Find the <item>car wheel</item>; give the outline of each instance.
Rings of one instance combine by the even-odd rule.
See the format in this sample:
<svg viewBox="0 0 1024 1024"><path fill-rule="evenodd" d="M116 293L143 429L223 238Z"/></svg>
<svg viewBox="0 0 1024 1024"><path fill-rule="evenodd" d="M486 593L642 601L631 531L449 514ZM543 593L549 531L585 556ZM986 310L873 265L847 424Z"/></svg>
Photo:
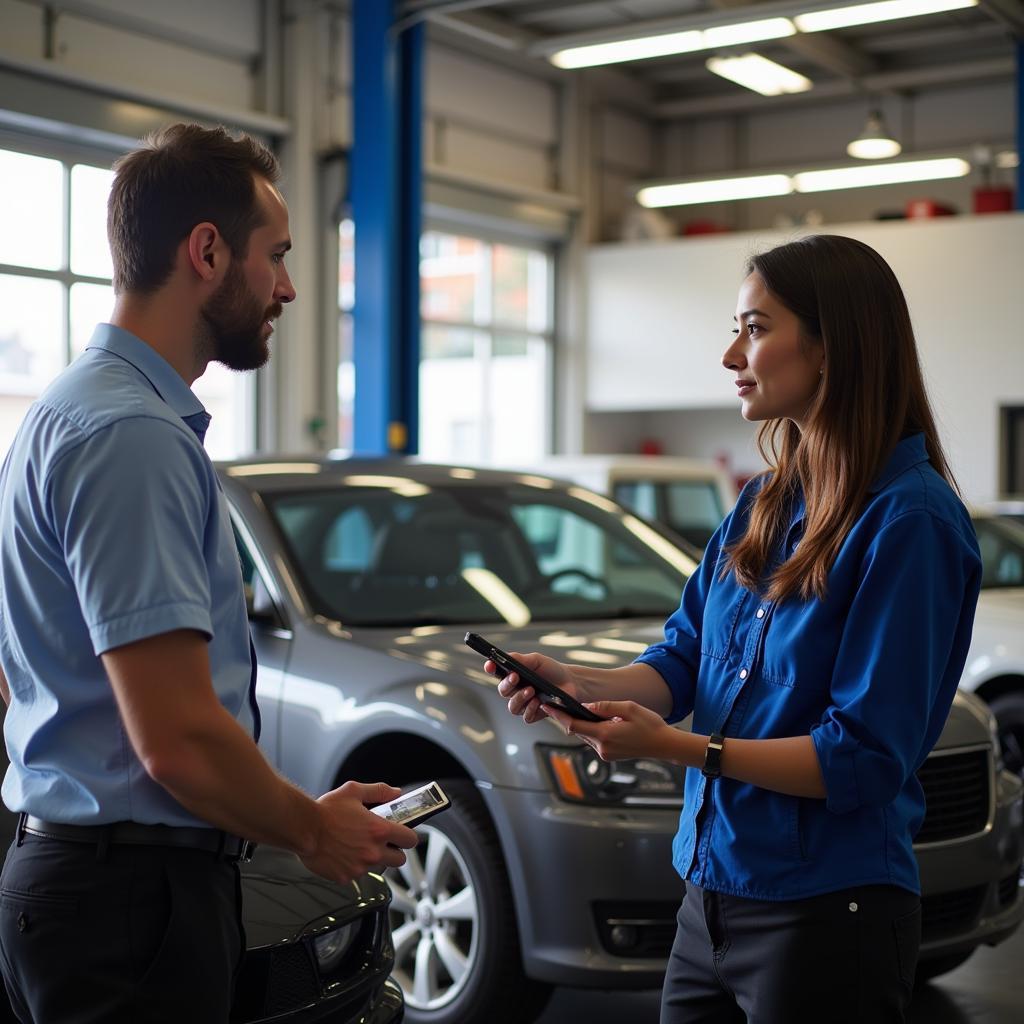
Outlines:
<svg viewBox="0 0 1024 1024"><path fill-rule="evenodd" d="M1024 776L1024 692L1012 691L1001 694L990 701L990 707L996 718L1005 768L1019 776Z"/></svg>
<svg viewBox="0 0 1024 1024"><path fill-rule="evenodd" d="M915 987L921 986L939 976L950 972L964 963L974 952L973 948L969 950L921 961L918 964L915 979Z"/></svg>
<svg viewBox="0 0 1024 1024"><path fill-rule="evenodd" d="M407 1024L456 1024L470 1020L501 1024L525 1024L538 1016L550 993L550 986L526 979L523 971L512 897L498 841L481 799L472 784L462 780L443 780L441 784L452 802L448 809L417 829L422 838L402 868L388 870L385 875L393 893L390 913L396 960L392 975L405 992Z"/></svg>

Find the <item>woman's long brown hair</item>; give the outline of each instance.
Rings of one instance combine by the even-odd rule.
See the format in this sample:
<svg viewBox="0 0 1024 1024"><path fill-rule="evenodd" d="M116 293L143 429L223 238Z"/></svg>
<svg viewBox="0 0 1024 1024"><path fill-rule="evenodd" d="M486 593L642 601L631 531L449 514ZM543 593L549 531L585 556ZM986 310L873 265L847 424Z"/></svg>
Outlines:
<svg viewBox="0 0 1024 1024"><path fill-rule="evenodd" d="M955 488L956 484L941 445L927 395L905 297L893 271L877 252L861 242L843 236L814 235L783 245L751 259L746 273L758 273L767 289L801 321L803 343L824 345L824 371L801 430L789 419L766 420L758 432L758 446L769 467L767 480L754 500L745 536L728 550L725 572L734 571L740 584L777 602L798 594L803 600L825 597L827 575L863 507L870 486L901 437L923 431L930 464ZM805 533L793 555L771 572L772 559L789 526L792 501L802 491L806 506Z"/></svg>

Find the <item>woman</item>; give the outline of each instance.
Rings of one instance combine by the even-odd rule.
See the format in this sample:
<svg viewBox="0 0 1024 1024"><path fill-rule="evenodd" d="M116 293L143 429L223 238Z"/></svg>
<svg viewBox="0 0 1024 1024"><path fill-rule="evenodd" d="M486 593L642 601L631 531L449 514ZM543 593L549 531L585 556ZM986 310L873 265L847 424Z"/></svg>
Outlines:
<svg viewBox="0 0 1024 1024"><path fill-rule="evenodd" d="M584 723L544 704L512 674L498 685L512 712L533 723L549 715L605 758L656 757L687 766L684 804L672 859L686 886L662 998L661 1022L901 1022L910 998L920 939L919 877L911 843L924 815L924 796L915 774L942 730L968 650L981 570L976 540L942 450L927 398L906 303L893 271L872 248L849 238L813 235L752 258L738 296L735 335L721 362L735 378L744 418L763 422L758 445L771 468L749 483L712 540L665 629L665 638L625 668L604 670L565 665L537 654L521 656L524 663L583 700L608 722ZM692 733L668 727L693 712Z"/></svg>

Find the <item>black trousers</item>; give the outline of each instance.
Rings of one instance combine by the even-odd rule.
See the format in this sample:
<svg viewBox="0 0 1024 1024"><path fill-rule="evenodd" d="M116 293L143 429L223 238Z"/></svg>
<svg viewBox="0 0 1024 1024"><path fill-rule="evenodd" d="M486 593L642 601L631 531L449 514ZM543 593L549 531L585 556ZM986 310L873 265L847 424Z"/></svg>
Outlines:
<svg viewBox="0 0 1024 1024"><path fill-rule="evenodd" d="M213 853L185 848L111 844L103 851L95 845L24 836L21 845L10 846L0 879L0 966L14 1012L26 1024L227 1024L234 980L244 952L239 873L235 864L217 860Z"/></svg>
<svg viewBox="0 0 1024 1024"><path fill-rule="evenodd" d="M911 998L919 948L921 914L919 896L893 886L864 886L802 900L779 902L753 900L710 892L687 883L662 997L661 1024L894 1024L902 1021Z"/></svg>

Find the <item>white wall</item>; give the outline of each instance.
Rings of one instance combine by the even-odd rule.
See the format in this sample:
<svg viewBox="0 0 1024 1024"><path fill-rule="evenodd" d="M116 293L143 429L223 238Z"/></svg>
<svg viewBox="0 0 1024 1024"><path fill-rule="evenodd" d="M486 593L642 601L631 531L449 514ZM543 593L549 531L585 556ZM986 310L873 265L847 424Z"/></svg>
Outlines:
<svg viewBox="0 0 1024 1024"><path fill-rule="evenodd" d="M730 336L738 286L749 254L793 238L793 234L758 232L644 244L594 247L587 260L589 334L587 404L591 412L691 410L686 422L647 420L642 426L674 436L676 427L701 441L672 453L714 456L717 433L738 456L747 435L718 417L706 432L695 429L701 409L736 410L734 390L718 359ZM1024 215L1009 214L916 221L836 225L828 230L857 238L876 248L891 263L907 295L932 400L953 465L967 496L977 501L995 496L998 487L999 406L1024 403L1024 345L1020 343L1018 290L1024 259ZM613 443L606 424L595 424L587 448L596 450L594 442ZM627 420L623 424L627 433L637 426Z"/></svg>

